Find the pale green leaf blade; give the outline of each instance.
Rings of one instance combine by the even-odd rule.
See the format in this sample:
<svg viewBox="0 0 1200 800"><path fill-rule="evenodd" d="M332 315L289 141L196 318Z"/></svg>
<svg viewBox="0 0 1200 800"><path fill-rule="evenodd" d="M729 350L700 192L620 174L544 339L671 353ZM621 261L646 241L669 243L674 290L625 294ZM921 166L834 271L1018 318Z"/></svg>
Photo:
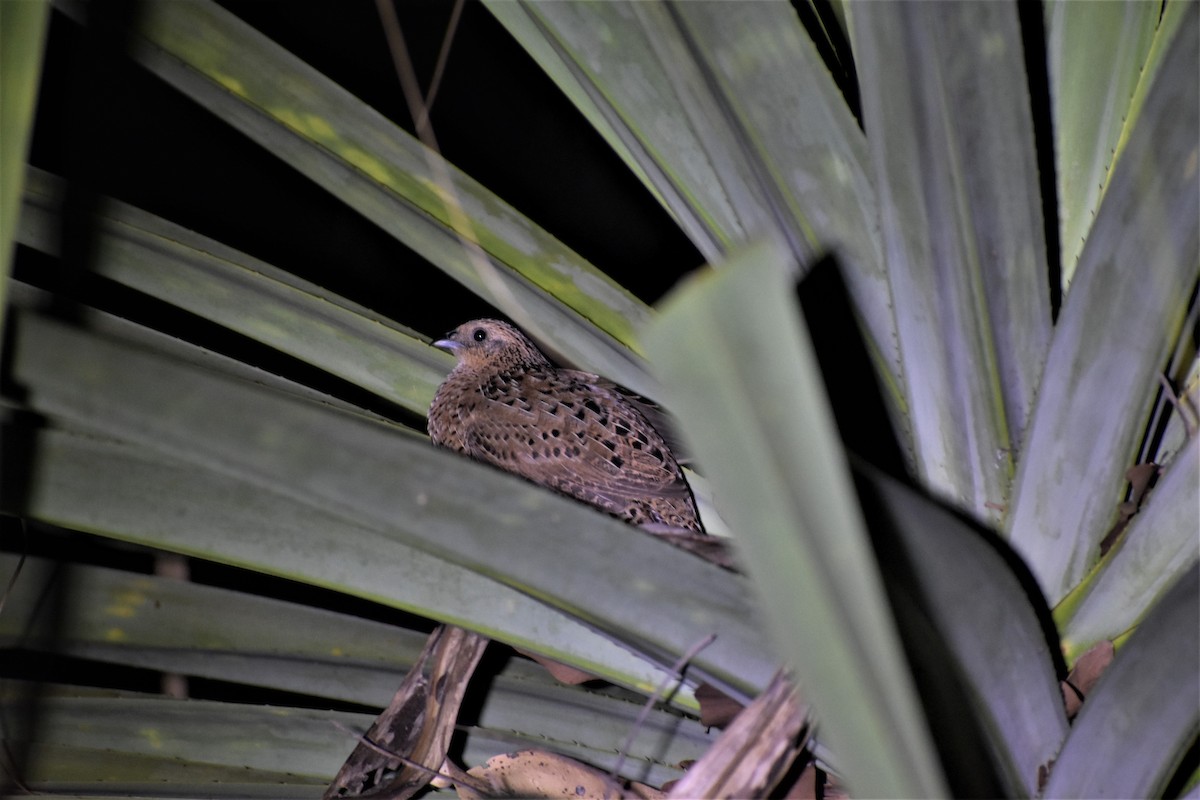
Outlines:
<svg viewBox="0 0 1200 800"><path fill-rule="evenodd" d="M391 420L333 396L230 357L200 347L194 344L143 326L129 320L81 304L71 310L81 325L98 333L117 337L143 348L154 351L202 368L335 408L345 412L370 418L386 424L396 424ZM32 311L51 307L53 295L14 279L10 296L11 308ZM419 354L440 352L426 346L418 340ZM402 366L407 360L402 353L396 356ZM420 366L415 366L408 374L419 372ZM301 348L292 347L290 352L299 352Z"/></svg>
<svg viewBox="0 0 1200 800"><path fill-rule="evenodd" d="M1007 524L1011 542L1031 566L1051 604L1056 604L1080 581L1098 558L1097 545L1113 522L1125 487L1124 473L1132 464L1159 384L1156 373L1174 349L1200 269L1200 179L1200 101L1195 93L1200 8L1189 3L1187 16L1165 59L1108 187L1059 320L1020 462Z"/></svg>
<svg viewBox="0 0 1200 800"><path fill-rule="evenodd" d="M541 4L494 2L488 8L530 52L670 210L701 252L714 263L729 247L772 229L784 236L803 262L801 269L831 251L838 256L902 439L907 437L903 384L895 342L895 328L876 227L875 195L867 168L865 140L820 57L791 8L780 2L744 2L734 16L721 4L577 3ZM803 109L802 113L780 113L780 109Z"/></svg>
<svg viewBox="0 0 1200 800"><path fill-rule="evenodd" d="M1032 123L1016 9L1002 4L873 3L854 7L854 26L864 117L879 196L879 210L916 450L917 474L928 489L979 520L996 521L1009 493L1014 453L1027 421L1050 336L1049 297Z"/></svg>
<svg viewBox="0 0 1200 800"><path fill-rule="evenodd" d="M1164 0L1162 13L1144 62L1140 65L1137 85L1121 128L1121 133L1113 160L1119 159L1131 132L1135 128L1148 92L1155 82L1164 57L1188 16L1188 2L1177 2L1173 0ZM1138 9L1142 14L1153 14L1145 9Z"/></svg>
<svg viewBox="0 0 1200 800"><path fill-rule="evenodd" d="M450 356L429 346L422 337L330 292L201 235L117 201L104 198L95 217L95 247L88 262L96 273L172 304L316 366L416 413L425 414L437 386L454 363ZM56 256L61 246L58 234L63 196L61 181L47 173L31 168L19 235L21 243Z"/></svg>
<svg viewBox="0 0 1200 800"><path fill-rule="evenodd" d="M1160 797L1200 730L1200 578L1200 570L1194 564L1172 587L1119 652L1085 702L1068 739L1053 768L1043 797Z"/></svg>
<svg viewBox="0 0 1200 800"><path fill-rule="evenodd" d="M777 3L749 3L732 16L719 3L680 4L679 17L688 37L695 41L695 53L706 73L712 76L708 87L724 107L753 166L746 180L765 184L775 214L795 221L778 227L795 226L803 238L796 249L808 263L831 253L837 258L902 444L910 449L903 376L896 340L896 325L878 229L876 192L872 182L867 142L815 47L788 5ZM780 113L780 109L796 109L797 113Z"/></svg>
<svg viewBox="0 0 1200 800"><path fill-rule="evenodd" d="M134 54L148 69L272 152L473 291L488 300L545 341L554 342L565 357L653 397L655 389L634 351L632 333L650 314L646 306L548 234L382 116L216 4L201 0L189 3L148 3L138 23ZM455 220L446 203L455 202L471 223L466 234L482 246L492 267L475 263L455 235ZM453 193L438 183L441 172L451 182Z"/></svg>
<svg viewBox="0 0 1200 800"><path fill-rule="evenodd" d="M168 784L174 796L190 792L198 796L257 797L317 797L354 746L354 737L336 725L362 732L374 721L369 714L161 698L51 686L38 717L38 743L34 746L25 776L36 788L158 796ZM606 769L616 763L616 750L638 714L638 705L558 687L560 693L575 695L573 708L578 722L590 719L597 709L603 709L601 740L591 744L556 738L553 727L544 735L521 733L521 728L532 730L546 718L545 699L510 688L503 715L492 711L490 723L466 727L463 760L468 764L481 763L492 755L533 747L557 751ZM707 741L698 724L663 715L652 716L622 774L658 783L680 776L680 770L661 762L681 756L693 758ZM10 715L29 687L11 683L0 707ZM20 735L11 738L18 746L23 743Z"/></svg>
<svg viewBox="0 0 1200 800"><path fill-rule="evenodd" d="M744 251L718 273L706 275L673 296L664 306L662 318L643 335L667 396L715 489L719 509L730 524L758 592L770 631L821 721L822 734L855 796L938 796L946 792L894 626L816 366L789 282L790 265L777 249L761 246Z"/></svg>
<svg viewBox="0 0 1200 800"><path fill-rule="evenodd" d="M1157 27L1161 4L1136 0L1125 2L1083 3L1053 0L1046 4L1047 55L1053 111L1058 192L1063 286L1071 281L1114 165L1117 146L1125 128L1137 121L1129 115L1130 104Z"/></svg>
<svg viewBox="0 0 1200 800"><path fill-rule="evenodd" d="M206 374L162 358L33 318L27 319L12 363L35 408L235 476L378 532L376 539L404 543L545 601L649 658L667 664L712 632L717 641L696 658L694 672L742 697L767 683L775 668L750 620L754 617L745 585L733 575L591 509L387 427ZM341 545L324 539L325 548Z"/></svg>
<svg viewBox="0 0 1200 800"><path fill-rule="evenodd" d="M8 278L10 270L23 181L23 169L32 132L50 5L46 0L28 0L24 2L0 2L0 129L3 133L0 137L0 326L4 322Z"/></svg>
<svg viewBox="0 0 1200 800"><path fill-rule="evenodd" d="M228 651L322 664L332 670L339 664L389 668L398 673L419 653L424 637L384 623L346 614L197 583L108 568L27 557L0 618L0 642L32 649L66 647L75 655L134 647L181 652ZM0 553L0 575L17 575L19 555ZM49 609L39 598L58 596L59 608Z"/></svg>
<svg viewBox="0 0 1200 800"><path fill-rule="evenodd" d="M37 736L42 745L34 749L22 777L34 785L63 792L100 791L156 795L169 781L175 794L185 793L189 785L196 794L236 795L238 784L254 790L249 796L287 797L298 796L317 797L353 744L353 738L333 725L334 721L362 730L370 723L370 715L341 712L150 697L106 692L47 687L38 705ZM8 681L2 699L7 719L20 712L30 686ZM18 747L24 738L19 730L8 733ZM96 731L105 733L98 741Z"/></svg>
<svg viewBox="0 0 1200 800"><path fill-rule="evenodd" d="M1058 607L1057 614L1063 634L1063 648L1071 661L1100 640L1114 640L1131 629L1175 580L1200 559L1200 544L1197 540L1197 488L1200 484L1200 446L1193 440L1186 444L1149 496L1147 504L1132 520L1119 541L1094 573Z"/></svg>
<svg viewBox="0 0 1200 800"><path fill-rule="evenodd" d="M0 641L5 645L265 687L383 708L424 646L427 635L350 615L201 584L90 566L29 559L0 620ZM539 665L513 659L493 677L475 721L479 729L541 739L546 747L610 767L642 708L627 697L558 684ZM680 776L679 769L666 766L699 757L715 736L695 721L655 708L630 745L625 774L662 781ZM49 595L60 599L55 620L48 619L46 604L36 601ZM10 575L19 558L0 555L0 569Z"/></svg>
<svg viewBox="0 0 1200 800"><path fill-rule="evenodd" d="M129 444L61 431L42 431L32 435L13 426L2 428L6 446L37 453L35 478L28 487L6 480L4 510L63 526L310 583L481 632L508 643L549 656L642 691L650 691L665 679L664 671L522 593L412 547L380 527L357 523L327 509L286 497L238 479L190 466ZM430 448L415 437L403 436L408 460ZM392 479L404 484L401 459L391 470ZM689 691L679 699L691 705ZM112 424L96 418L96 427Z"/></svg>
<svg viewBox="0 0 1200 800"><path fill-rule="evenodd" d="M613 3L489 3L489 9L531 53L573 100L579 101L582 87L590 120L602 119L600 130L620 143L617 150L649 184L708 262L716 261L727 247L763 227L769 218L756 189L746 182L746 168L727 125L723 124L711 98L703 90L703 80L665 4Z"/></svg>

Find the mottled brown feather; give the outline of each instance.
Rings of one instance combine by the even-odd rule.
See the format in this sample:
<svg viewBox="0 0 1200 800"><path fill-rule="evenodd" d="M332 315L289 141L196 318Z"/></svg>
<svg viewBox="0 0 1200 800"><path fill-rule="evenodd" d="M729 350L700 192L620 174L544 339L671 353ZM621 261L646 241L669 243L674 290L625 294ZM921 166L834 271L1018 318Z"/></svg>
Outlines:
<svg viewBox="0 0 1200 800"><path fill-rule="evenodd" d="M485 319L464 323L435 345L453 352L459 361L439 388L429 411L429 434L435 445L455 450L582 501L638 525L662 525L699 532L703 530L690 489L666 440L648 419L649 402L607 380L586 372L554 368L542 353L518 330L501 321Z"/></svg>

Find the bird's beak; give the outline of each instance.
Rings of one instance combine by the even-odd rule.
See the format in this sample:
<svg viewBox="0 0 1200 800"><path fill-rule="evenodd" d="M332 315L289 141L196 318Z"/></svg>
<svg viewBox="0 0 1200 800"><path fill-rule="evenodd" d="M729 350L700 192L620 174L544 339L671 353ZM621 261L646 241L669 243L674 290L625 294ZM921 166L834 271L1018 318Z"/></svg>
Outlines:
<svg viewBox="0 0 1200 800"><path fill-rule="evenodd" d="M462 343L452 339L442 339L433 342L432 345L437 348L445 350L451 353L455 353L462 348Z"/></svg>

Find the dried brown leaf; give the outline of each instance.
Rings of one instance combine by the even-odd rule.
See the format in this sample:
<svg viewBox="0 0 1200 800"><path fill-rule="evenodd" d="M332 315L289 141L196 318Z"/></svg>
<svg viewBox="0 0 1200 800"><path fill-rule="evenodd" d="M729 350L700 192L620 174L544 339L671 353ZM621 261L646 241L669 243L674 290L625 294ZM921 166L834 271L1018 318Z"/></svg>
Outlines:
<svg viewBox="0 0 1200 800"><path fill-rule="evenodd" d="M1130 484L1130 498L1118 505L1118 518L1100 542L1100 556L1105 556L1120 537L1132 518L1140 509L1153 482L1159 471L1159 466L1151 461L1132 466L1126 473L1126 478Z"/></svg>
<svg viewBox="0 0 1200 800"><path fill-rule="evenodd" d="M453 626L439 626L431 635L412 669L408 672L395 696L345 762L324 794L325 799L358 796L409 798L427 785L444 762L465 690L489 640L483 636ZM424 674L428 663L429 675Z"/></svg>
<svg viewBox="0 0 1200 800"><path fill-rule="evenodd" d="M557 681L567 685L577 685L591 681L601 680L599 677L574 667L519 648L515 648L517 652L528 657L544 667Z"/></svg>
<svg viewBox="0 0 1200 800"><path fill-rule="evenodd" d="M1113 659L1114 651L1112 641L1102 641L1093 646L1080 657L1066 679L1061 685L1067 718L1072 720L1080 709L1086 697L1091 691L1101 675Z"/></svg>
<svg viewBox="0 0 1200 800"><path fill-rule="evenodd" d="M491 788L487 796L459 783L457 792L462 800L477 800L486 797L560 798L605 798L615 800L624 797L638 797L650 800L663 797L661 792L641 784L634 784L626 790L614 783L605 772L558 754L537 750L525 750L514 753L495 756L484 765L467 770L476 783L483 783Z"/></svg>
<svg viewBox="0 0 1200 800"><path fill-rule="evenodd" d="M786 773L803 750L807 740L806 710L800 701L793 685L783 672L776 674L771 683L729 726L708 752L690 768L685 776L671 788L670 798L717 797L758 797L767 795Z"/></svg>
<svg viewBox="0 0 1200 800"><path fill-rule="evenodd" d="M735 719L745 708L742 704L708 683L702 683L696 688L694 695L700 706L700 717L702 724L708 727L723 728Z"/></svg>

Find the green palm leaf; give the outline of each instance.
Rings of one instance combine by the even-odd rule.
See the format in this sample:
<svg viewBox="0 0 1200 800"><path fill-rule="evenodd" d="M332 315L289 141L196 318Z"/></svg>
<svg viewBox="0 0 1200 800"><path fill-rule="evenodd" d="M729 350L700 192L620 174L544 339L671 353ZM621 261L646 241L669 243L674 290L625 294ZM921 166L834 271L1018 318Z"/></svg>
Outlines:
<svg viewBox="0 0 1200 800"><path fill-rule="evenodd" d="M264 559L284 574L312 576L315 562L324 582L337 575L339 585L358 584L357 592L376 600L395 595L397 548L389 558L389 542L408 545L553 605L666 665L714 630L720 639L697 659L698 669L732 691L745 694L766 685L774 668L747 622L751 612L744 586L729 574L594 511L434 447L410 433L221 378L120 344L31 317L22 320L14 366L36 409L246 481L245 491L263 487L301 504L293 513L308 514L307 504L366 529L356 538L317 536L314 553L296 549ZM522 605L485 592L463 604L483 613L489 603L502 620L540 630L544 623L520 616ZM277 550L281 534L259 529L252 539L235 527L216 540L223 545L253 543L259 554ZM583 573L559 569L579 552L603 554L601 569ZM518 644L508 632L487 629L475 620L448 620ZM608 593L614 600L600 608L588 600ZM678 620L672 608L692 608L687 621ZM448 576L441 581L451 593L460 589ZM576 662L581 668L599 671L600 664ZM655 579L660 574L673 575L669 584ZM568 653L545 653L574 662ZM258 499L252 494L239 499L242 504Z"/></svg>
<svg viewBox="0 0 1200 800"><path fill-rule="evenodd" d="M49 2L25 2L6 4L0 8L0 130L6 131L0 146L0 172L8 176L21 174L33 126L34 111L49 13ZM5 289L10 272L15 224L19 216L21 181L6 178L0 188L0 323L4 318Z"/></svg>
<svg viewBox="0 0 1200 800"><path fill-rule="evenodd" d="M645 303L345 90L220 6L197 3L148 2L130 34L136 61L521 324L564 359L670 403L699 459L696 486L726 516L749 575L727 574L566 499L431 447L422 435L373 411L106 313L82 289L66 298L23 256L60 257L63 185L47 172L14 169L5 136L0 237L20 196L18 281L0 280L8 296L0 432L0 509L48 525L219 562L471 628L586 669L623 687L600 694L559 686L516 661L498 671L464 744L468 761L536 742L608 767L637 711L624 689L649 694L675 657L712 632L672 702L689 711L700 678L749 699L785 661L818 713L817 748L859 795L1036 794L1054 757L1046 796L1091 794L1098 783L1130 795L1164 791L1195 738L1195 702L1175 702L1157 687L1193 676L1194 622L1196 446L1180 413L1156 396L1161 371L1183 391L1196 383L1195 290L1199 268L1196 71L1200 14L1195 3L1048 4L1044 19L1058 207L1040 196L1029 87L1044 78L1023 52L1032 29L1009 4L831 6L834 16L775 2L716 3L487 3L487 8L561 87L713 265L655 314ZM73 552L30 561L0 620L0 643L304 694L310 703L384 703L419 643L420 632L278 600L70 564ZM354 744L331 720L362 730L370 715L160 698L71 687L44 688L34 734L6 727L5 740L29 755L22 778L37 790L140 795L314 796ZM99 197L87 265L101 277L322 369L412 415L422 414L451 361L422 335L287 271L130 206ZM1007 545L869 469L848 468L791 293L792 281L827 253L838 262L912 481L977 521L1002 526ZM628 773L661 783L710 744L697 723L660 708L633 747ZM1116 662L1071 730L1063 721L1051 652L1061 644L1070 661L1094 640L1121 637ZM863 131L804 27L811 16L849 38L863 99ZM1166 463L1158 484L1104 560L1097 551L1123 497L1125 470L1138 459ZM53 636L35 601L61 570L66 612ZM1059 219L1062 252L1046 254L1040 208ZM1049 309L1055 263L1070 286L1057 322ZM1 698L13 719L35 691L16 683ZM10 74L33 86L31 69L9 70L5 45L4 130L9 131ZM1055 610L1063 641L1045 641L1051 625L1035 582ZM69 321L33 312L72 301ZM64 1L62 13L85 19L85 7Z"/></svg>
<svg viewBox="0 0 1200 800"><path fill-rule="evenodd" d="M1015 449L1024 431L1050 336L1048 292L1029 104L1017 34L1016 9L1008 5L954 6L875 4L857 8L853 24L863 90L864 124L878 135L868 136L878 189L881 227L916 446L917 471L926 486L976 518L996 521L1007 497Z"/></svg>
<svg viewBox="0 0 1200 800"><path fill-rule="evenodd" d="M1194 164L1197 154L1196 133L1200 126L1200 103L1190 88L1198 67L1197 10L1193 5L1162 64L1108 188L1056 329L1019 469L1007 526L1012 543L1025 556L1052 604L1062 599L1096 560L1098 544L1115 519L1126 468L1132 464L1158 387L1156 375L1177 342L1200 264L1197 220L1200 183Z"/></svg>
<svg viewBox="0 0 1200 800"><path fill-rule="evenodd" d="M730 521L749 567L775 643L824 721L823 730L856 791L864 795L935 796L945 792L884 598L842 452L832 434L829 409L821 392L810 346L786 290L788 264L778 251L763 247L749 250L669 301L662 319L646 334L652 358L693 447L710 472L724 517Z"/></svg>
<svg viewBox="0 0 1200 800"><path fill-rule="evenodd" d="M635 356L627 350L632 331L648 312L635 298L489 192L459 172L389 121L214 3L149 3L139 22L136 56L145 66L318 183L463 284L564 348L562 354L651 395L653 386ZM456 235L475 241L485 251L490 268L471 261ZM462 231L447 210L451 203L460 205L470 225ZM442 174L452 183L452 191L438 183Z"/></svg>
<svg viewBox="0 0 1200 800"><path fill-rule="evenodd" d="M1070 282L1116 161L1117 145L1138 118L1131 112L1134 96L1159 24L1160 6L1154 3L1106 3L1093 8L1055 0L1046 4L1047 45L1054 110L1064 287ZM1152 83L1153 73L1148 72L1146 83Z"/></svg>

